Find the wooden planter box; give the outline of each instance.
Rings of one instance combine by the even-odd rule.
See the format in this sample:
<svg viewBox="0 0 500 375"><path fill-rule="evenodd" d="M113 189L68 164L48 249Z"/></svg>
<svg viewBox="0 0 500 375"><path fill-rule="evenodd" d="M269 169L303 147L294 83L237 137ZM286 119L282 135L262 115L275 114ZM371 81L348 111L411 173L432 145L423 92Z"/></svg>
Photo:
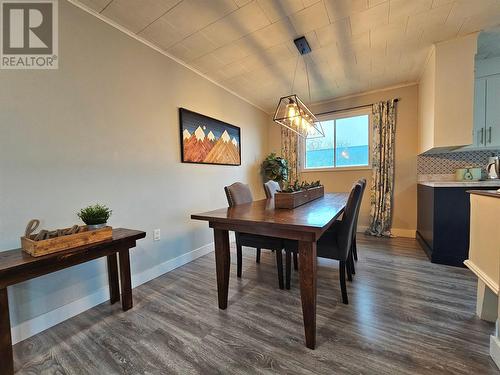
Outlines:
<svg viewBox="0 0 500 375"><path fill-rule="evenodd" d="M292 209L316 199L320 198L324 196L324 186L321 186L297 192L287 193L281 192L277 192L274 197L275 208L282 209Z"/></svg>
<svg viewBox="0 0 500 375"><path fill-rule="evenodd" d="M84 226L84 231L74 234L47 239L45 240L35 241L30 238L25 237L21 237L22 249L26 252L35 257L41 256L65 250L108 240L112 238L112 227L108 226L97 230L88 230L86 226Z"/></svg>

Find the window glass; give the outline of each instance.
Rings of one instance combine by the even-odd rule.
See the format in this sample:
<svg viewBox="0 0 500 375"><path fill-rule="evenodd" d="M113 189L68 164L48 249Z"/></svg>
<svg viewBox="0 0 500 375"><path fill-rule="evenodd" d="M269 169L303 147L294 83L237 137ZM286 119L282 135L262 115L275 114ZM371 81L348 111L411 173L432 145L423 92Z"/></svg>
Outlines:
<svg viewBox="0 0 500 375"><path fill-rule="evenodd" d="M369 162L369 140L368 115L361 116L358 116L340 119L336 120L336 148L336 167L355 166L367 166Z"/></svg>
<svg viewBox="0 0 500 375"><path fill-rule="evenodd" d="M369 156L370 148L369 114L361 115L321 121L325 137L306 139L305 144L305 169L322 168L351 167L369 166L370 160Z"/></svg>

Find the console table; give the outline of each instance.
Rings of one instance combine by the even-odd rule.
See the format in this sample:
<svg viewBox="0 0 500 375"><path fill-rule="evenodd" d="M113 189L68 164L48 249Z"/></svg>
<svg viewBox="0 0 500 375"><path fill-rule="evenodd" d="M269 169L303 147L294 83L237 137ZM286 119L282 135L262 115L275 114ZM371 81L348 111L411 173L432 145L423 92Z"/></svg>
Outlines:
<svg viewBox="0 0 500 375"><path fill-rule="evenodd" d="M7 291L7 287L33 278L106 256L107 262L110 297L111 304L120 300L120 290L119 277L121 284L122 307L125 312L133 307L129 249L136 246L136 240L145 238L146 232L121 228L113 230L113 237L109 240L59 252L39 257L33 257L19 249L0 252L0 374L14 374L11 332ZM117 258L119 258L119 272Z"/></svg>

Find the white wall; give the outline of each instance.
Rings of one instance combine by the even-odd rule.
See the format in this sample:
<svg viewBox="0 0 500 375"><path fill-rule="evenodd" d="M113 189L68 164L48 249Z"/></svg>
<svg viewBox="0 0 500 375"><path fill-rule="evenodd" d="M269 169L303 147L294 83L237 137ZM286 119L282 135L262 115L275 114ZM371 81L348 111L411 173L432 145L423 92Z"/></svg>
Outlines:
<svg viewBox="0 0 500 375"><path fill-rule="evenodd" d="M78 222L75 212L83 206L99 201L114 209L110 224L115 227L127 227L148 231L148 237L138 243L131 260L135 283L147 280L148 276L168 268L157 266L210 243L212 239L207 223L190 221L189 214L226 205L223 186L237 180L250 183L257 197L263 196L258 166L265 155L268 115L164 56L65 1L60 1L59 23L60 51L59 71L0 71L0 249L6 250L20 246L19 238L31 218L41 218L43 227L52 228L68 226ZM64 309L69 305L82 309L105 298L107 283L105 262L98 260L49 275L9 288L12 325L27 330L14 338L19 339L70 314L74 309ZM180 164L178 107L184 107L241 127L242 167ZM161 228L163 238L158 242L152 242L152 231ZM30 326L31 319L37 318L38 329Z"/></svg>

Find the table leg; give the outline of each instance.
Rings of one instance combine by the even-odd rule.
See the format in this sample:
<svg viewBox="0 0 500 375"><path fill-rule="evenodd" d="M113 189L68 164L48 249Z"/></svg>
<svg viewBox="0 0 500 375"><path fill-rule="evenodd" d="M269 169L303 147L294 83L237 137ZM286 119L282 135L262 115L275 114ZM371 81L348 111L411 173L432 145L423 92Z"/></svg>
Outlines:
<svg viewBox="0 0 500 375"><path fill-rule="evenodd" d="M302 305L304 326L305 332L306 346L311 349L315 349L316 337L316 297L317 293L316 286L317 261L316 252L316 242L299 241L298 247L299 249L299 270L301 297Z"/></svg>
<svg viewBox="0 0 500 375"><path fill-rule="evenodd" d="M14 372L13 358L12 345L11 332L8 301L7 288L1 288L0 291L0 372L3 374L13 374Z"/></svg>
<svg viewBox="0 0 500 375"><path fill-rule="evenodd" d="M228 230L214 229L215 254L218 296L218 300L219 308L223 310L227 308L230 265L230 248Z"/></svg>
<svg viewBox="0 0 500 375"><path fill-rule="evenodd" d="M127 248L119 251L120 276L122 300L122 308L124 312L132 308L133 304L132 296L131 275L130 264L129 249Z"/></svg>
<svg viewBox="0 0 500 375"><path fill-rule="evenodd" d="M117 258L117 254L115 253L107 256L107 261L108 279L110 295L110 303L113 304L120 300L119 280L118 267Z"/></svg>

